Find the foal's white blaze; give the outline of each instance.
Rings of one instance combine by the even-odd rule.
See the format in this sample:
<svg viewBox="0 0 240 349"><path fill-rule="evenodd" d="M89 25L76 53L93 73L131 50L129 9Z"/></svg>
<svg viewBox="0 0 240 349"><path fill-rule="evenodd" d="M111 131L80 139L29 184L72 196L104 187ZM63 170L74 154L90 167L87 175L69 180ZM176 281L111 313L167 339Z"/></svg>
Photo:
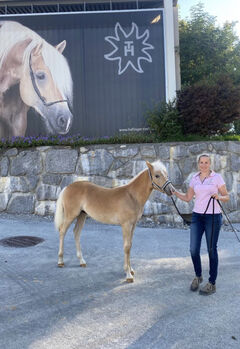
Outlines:
<svg viewBox="0 0 240 349"><path fill-rule="evenodd" d="M154 169L154 171L158 172L160 171L163 175L167 177L167 172L166 168L162 162L158 161L154 162L153 161L152 165Z"/></svg>

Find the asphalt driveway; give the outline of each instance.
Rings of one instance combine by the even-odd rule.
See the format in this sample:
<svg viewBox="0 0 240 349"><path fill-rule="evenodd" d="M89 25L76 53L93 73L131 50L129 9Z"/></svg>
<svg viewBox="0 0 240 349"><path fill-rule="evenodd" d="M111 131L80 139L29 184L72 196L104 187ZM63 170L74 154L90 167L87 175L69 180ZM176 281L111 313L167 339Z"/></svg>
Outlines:
<svg viewBox="0 0 240 349"><path fill-rule="evenodd" d="M82 250L87 263L87 268L80 268L76 255L72 227L65 238L65 268L57 268L58 236L51 219L37 217L0 215L0 239L15 236L26 235L40 237L45 241L33 247L20 248L0 246L0 349L175 349L240 348L240 245L231 231L222 230L219 242L219 274L216 294L206 297L190 291L189 286L194 274L189 254L189 229L144 228L137 227L134 235L132 251L132 265L135 270L135 283L126 284L123 269L123 259L122 236L120 227L97 224L88 220L82 234ZM208 276L208 261L205 240L202 247L204 282Z"/></svg>

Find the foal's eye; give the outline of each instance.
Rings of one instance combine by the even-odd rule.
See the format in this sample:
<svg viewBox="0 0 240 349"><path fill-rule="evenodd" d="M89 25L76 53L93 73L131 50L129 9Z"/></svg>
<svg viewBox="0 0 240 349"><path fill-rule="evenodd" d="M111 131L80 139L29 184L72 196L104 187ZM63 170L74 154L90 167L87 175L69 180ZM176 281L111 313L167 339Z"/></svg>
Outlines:
<svg viewBox="0 0 240 349"><path fill-rule="evenodd" d="M157 174L157 175L154 176L157 178L161 177Z"/></svg>
<svg viewBox="0 0 240 349"><path fill-rule="evenodd" d="M41 81L45 79L45 73L43 72L38 72L36 73L36 77L38 80L42 80Z"/></svg>

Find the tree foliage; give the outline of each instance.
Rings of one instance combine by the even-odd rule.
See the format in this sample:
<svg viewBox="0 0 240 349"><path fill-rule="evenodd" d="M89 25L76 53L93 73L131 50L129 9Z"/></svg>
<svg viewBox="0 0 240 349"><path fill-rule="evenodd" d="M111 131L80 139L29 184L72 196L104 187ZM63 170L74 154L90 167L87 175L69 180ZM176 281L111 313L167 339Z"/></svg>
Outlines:
<svg viewBox="0 0 240 349"><path fill-rule="evenodd" d="M240 116L240 88L234 85L231 79L227 76L221 76L216 82L202 81L191 86L187 86L178 92L177 101L177 108L179 115L179 119L182 125L184 134L198 134L206 136L221 134L229 131L234 120L239 120Z"/></svg>
<svg viewBox="0 0 240 349"><path fill-rule="evenodd" d="M240 83L240 41L238 37L234 32L235 22L227 22L221 27L216 24L216 18L208 14L204 9L204 6L201 2L191 8L191 12L190 19L184 20L180 20L179 24L180 44L181 77L183 85L188 84L192 84L204 79L212 79L215 74L220 74L227 73L233 79L234 83Z"/></svg>

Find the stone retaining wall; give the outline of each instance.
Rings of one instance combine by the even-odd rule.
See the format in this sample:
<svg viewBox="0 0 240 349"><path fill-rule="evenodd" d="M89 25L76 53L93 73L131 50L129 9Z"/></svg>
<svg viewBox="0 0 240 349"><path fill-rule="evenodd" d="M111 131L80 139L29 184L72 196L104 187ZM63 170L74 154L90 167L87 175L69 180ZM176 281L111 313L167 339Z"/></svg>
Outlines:
<svg viewBox="0 0 240 349"><path fill-rule="evenodd" d="M165 164L168 170L170 179L177 188L185 191L192 175L196 170L196 156L206 151L212 155L213 169L223 175L230 195L230 201L224 205L230 217L233 222L240 222L240 142L223 142L179 143L153 144L109 145L90 146L77 148L65 147L38 147L25 150L16 148L0 151L0 212L27 214L48 215L54 215L56 200L62 188L76 180L88 180L103 186L110 187L122 185L126 183L146 167L145 159L151 162L159 159ZM169 197L161 193L154 191L145 206L142 222L155 223L177 224L182 222L181 218L177 215ZM177 200L177 205L182 213L190 213L193 205Z"/></svg>

